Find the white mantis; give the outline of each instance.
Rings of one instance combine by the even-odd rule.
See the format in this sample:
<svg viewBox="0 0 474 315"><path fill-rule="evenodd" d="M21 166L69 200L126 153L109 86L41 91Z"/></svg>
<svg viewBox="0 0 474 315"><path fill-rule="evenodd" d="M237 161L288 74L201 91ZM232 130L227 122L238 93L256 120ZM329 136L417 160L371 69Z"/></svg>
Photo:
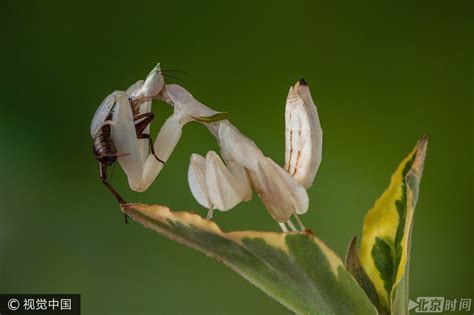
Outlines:
<svg viewBox="0 0 474 315"><path fill-rule="evenodd" d="M311 186L321 161L322 133L316 108L312 99L306 82L300 81L290 88L286 108L286 139L285 170L262 153L255 143L245 136L227 120L227 114L218 112L197 101L189 92L179 85L165 85L159 66L151 71L145 82L139 81L125 92L113 92L97 111L91 126L91 134L95 140L104 126L111 129L110 141L116 146L114 156L126 173L131 189L140 192L145 191L150 186L161 170L181 137L183 125L191 121L197 121L205 125L218 141L223 160L213 151L208 152L205 158L196 154L192 154L188 174L188 180L192 194L200 204L209 209L207 218L212 218L213 210L227 211L242 201L249 201L252 197L252 189L257 192L271 215L280 225L283 231L297 230L290 219L293 214L302 230L304 227L297 215L307 212L309 203L306 189ZM150 117L152 99L159 99L171 105L175 110L161 128L150 152L148 147L150 136L143 138L143 134L147 135L149 128L149 120L137 125L137 117ZM98 157L101 167L104 162Z"/></svg>
<svg viewBox="0 0 474 315"><path fill-rule="evenodd" d="M149 188L163 167L180 138L182 126L189 121L194 120L210 121L227 117L222 113L209 111L211 117L205 117L198 112L194 112L195 117L189 117L178 110L166 121L150 151L149 146L151 139L149 133L149 125L153 117L151 110L151 103L153 99L162 99L161 93L165 86L159 63L149 74L145 81L138 81L128 88L126 92L116 91L106 97L97 110L91 124L91 135L94 140L94 153L100 164L100 177L109 190L113 193L121 204L126 202L107 180L106 168L117 160L127 176L130 188L135 191L142 192Z"/></svg>
<svg viewBox="0 0 474 315"><path fill-rule="evenodd" d="M154 118L151 112L151 99L164 87L164 81L158 64L150 73L145 81L138 81L125 92L116 91L106 97L95 113L91 126L91 134L94 140L94 153L100 164L100 177L109 190L113 193L120 203L125 203L122 196L107 182L106 167L118 160L128 177L129 185L133 188L137 186L153 182L145 176L144 169L151 164L161 164L165 163L158 158L154 151L148 155L148 145L151 139L148 133L150 121Z"/></svg>

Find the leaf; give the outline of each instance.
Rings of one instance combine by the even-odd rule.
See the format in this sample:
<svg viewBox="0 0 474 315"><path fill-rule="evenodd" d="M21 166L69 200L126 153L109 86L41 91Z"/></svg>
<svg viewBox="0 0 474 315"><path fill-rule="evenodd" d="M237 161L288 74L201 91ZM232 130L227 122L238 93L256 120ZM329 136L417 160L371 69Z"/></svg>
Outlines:
<svg viewBox="0 0 474 315"><path fill-rule="evenodd" d="M374 286L385 309L393 314L406 314L408 309L408 264L410 252L410 240L414 211L418 195L419 184L421 179L427 145L427 136L420 139L414 149L401 163L393 175L389 186L366 215L364 222L361 244L359 254L360 262Z"/></svg>
<svg viewBox="0 0 474 315"><path fill-rule="evenodd" d="M231 115L227 112L222 112L209 116L192 116L192 118L200 122L207 123L215 122L223 120L228 118Z"/></svg>
<svg viewBox="0 0 474 315"><path fill-rule="evenodd" d="M368 276L358 257L356 249L356 244L357 238L355 235L350 242L348 248L346 256L345 265L347 269L354 277L359 284L364 290L372 302L376 307L380 315L390 314L381 302L374 285Z"/></svg>
<svg viewBox="0 0 474 315"><path fill-rule="evenodd" d="M166 207L157 205L129 204L122 207L124 213L145 226L173 240L198 250L223 263L292 311L301 314L376 314L376 310L363 290L345 268L340 258L310 231L285 233L245 231L233 232L224 232L212 221L204 219L196 214L188 212L174 212Z"/></svg>

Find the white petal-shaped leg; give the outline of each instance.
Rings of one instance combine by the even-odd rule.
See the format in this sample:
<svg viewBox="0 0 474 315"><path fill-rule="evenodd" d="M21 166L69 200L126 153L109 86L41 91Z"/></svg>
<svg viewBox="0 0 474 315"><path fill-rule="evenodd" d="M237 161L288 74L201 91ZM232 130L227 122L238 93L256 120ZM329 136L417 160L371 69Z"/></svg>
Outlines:
<svg viewBox="0 0 474 315"><path fill-rule="evenodd" d="M198 154L192 154L190 161L190 165L188 171L188 182L192 193L195 199L204 207L210 209L214 208L210 201L206 184L206 159Z"/></svg>
<svg viewBox="0 0 474 315"><path fill-rule="evenodd" d="M130 187L136 186L141 180L143 172L143 165L141 159L139 148L134 125L133 116L128 98L125 92L114 92L114 96L116 103L114 110L113 119L114 123L111 128L112 132L112 138L119 154L127 154L118 157L118 162L126 174L127 175Z"/></svg>
<svg viewBox="0 0 474 315"><path fill-rule="evenodd" d="M213 209L217 209L221 211L226 211L234 207L244 199L248 200L251 196L250 183L244 168L234 163L230 171L215 152L211 151L206 155L206 159L197 154L192 154L190 165L188 172L188 180L192 194L201 205L209 209L207 218L212 218Z"/></svg>
<svg viewBox="0 0 474 315"><path fill-rule="evenodd" d="M236 128L228 122L225 121L220 123L218 131L218 139L224 159L228 160L232 160L243 166L250 171L256 172L258 168L258 160L263 159L263 154L253 141L245 136Z"/></svg>
<svg viewBox="0 0 474 315"><path fill-rule="evenodd" d="M250 201L252 198L252 190L250 180L248 173L243 166L239 164L234 161L226 161L227 165L227 168L232 175L236 180L238 187L239 193L244 201Z"/></svg>
<svg viewBox="0 0 474 315"><path fill-rule="evenodd" d="M262 201L273 218L278 222L284 222L288 221L293 213L305 213L309 205L309 201L307 193L304 187L295 180L279 166L269 158L261 158L258 163L258 173L250 173L251 179Z"/></svg>
<svg viewBox="0 0 474 315"><path fill-rule="evenodd" d="M182 123L181 123L178 115L173 115L169 117L160 130L153 146L155 153L162 161L166 162L176 146L182 134ZM164 165L151 154L150 153L145 163L143 173L143 177L139 185L133 188L131 188L139 192L143 192L151 185L162 169Z"/></svg>
<svg viewBox="0 0 474 315"><path fill-rule="evenodd" d="M206 156L206 184L209 196L212 203L215 208L221 211L226 211L234 207L241 202L244 196L237 181L224 164L218 155L214 151L209 151Z"/></svg>

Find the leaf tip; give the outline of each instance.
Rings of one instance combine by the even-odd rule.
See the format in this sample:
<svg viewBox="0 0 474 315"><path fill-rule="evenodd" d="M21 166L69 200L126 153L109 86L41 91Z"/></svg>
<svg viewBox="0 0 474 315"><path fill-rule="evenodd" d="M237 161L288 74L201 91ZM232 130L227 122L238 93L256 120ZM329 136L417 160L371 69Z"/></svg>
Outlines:
<svg viewBox="0 0 474 315"><path fill-rule="evenodd" d="M428 143L428 137L427 135L423 135L418 141L415 149L416 151L415 155L416 153L415 159L412 166L412 169L419 174L420 178L423 170L424 162L425 160Z"/></svg>
<svg viewBox="0 0 474 315"><path fill-rule="evenodd" d="M420 151L426 151L427 145L428 145L428 141L429 139L427 135L423 135L418 141L417 144L417 149Z"/></svg>
<svg viewBox="0 0 474 315"><path fill-rule="evenodd" d="M357 255L356 247L357 239L357 235L353 236L348 245L347 251L346 252L345 263L346 269L351 263L351 259Z"/></svg>

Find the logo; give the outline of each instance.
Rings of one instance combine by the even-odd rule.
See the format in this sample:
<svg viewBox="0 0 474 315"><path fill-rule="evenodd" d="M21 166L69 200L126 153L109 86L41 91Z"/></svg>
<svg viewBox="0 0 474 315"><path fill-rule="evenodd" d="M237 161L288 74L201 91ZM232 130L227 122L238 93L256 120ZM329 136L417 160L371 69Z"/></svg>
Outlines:
<svg viewBox="0 0 474 315"><path fill-rule="evenodd" d="M439 313L460 311L461 312L465 311L467 312L471 310L472 299L468 298L464 298L448 299L444 297L417 297L415 301L409 299L408 310L414 310L415 313Z"/></svg>
<svg viewBox="0 0 474 315"><path fill-rule="evenodd" d="M0 294L0 315L7 315L37 313L37 314L80 315L80 294Z"/></svg>
<svg viewBox="0 0 474 315"><path fill-rule="evenodd" d="M7 305L9 309L10 310L14 311L18 309L20 307L20 303L17 299L13 298L9 300Z"/></svg>

